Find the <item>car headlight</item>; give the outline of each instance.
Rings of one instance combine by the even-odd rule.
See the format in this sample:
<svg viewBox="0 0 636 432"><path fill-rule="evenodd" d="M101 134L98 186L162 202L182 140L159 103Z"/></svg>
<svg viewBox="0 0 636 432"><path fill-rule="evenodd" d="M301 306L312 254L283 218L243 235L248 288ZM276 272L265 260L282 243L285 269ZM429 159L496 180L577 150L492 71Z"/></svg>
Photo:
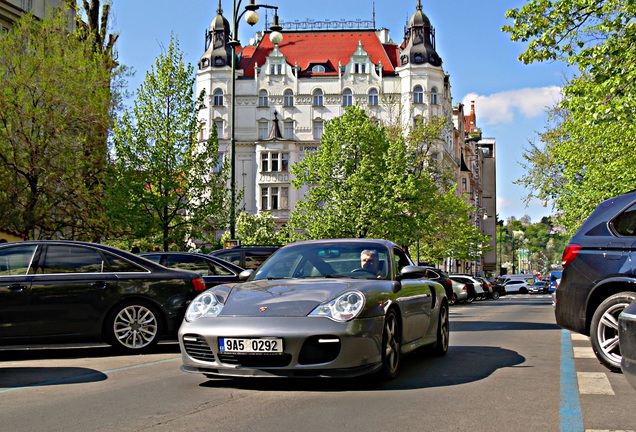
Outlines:
<svg viewBox="0 0 636 432"><path fill-rule="evenodd" d="M193 300L188 307L184 318L188 321L194 321L202 317L214 317L218 316L222 309L223 305L212 292L204 292Z"/></svg>
<svg viewBox="0 0 636 432"><path fill-rule="evenodd" d="M326 317L338 322L346 322L358 316L364 307L365 301L364 295L358 291L351 291L343 294L331 301L320 305L311 312L308 316L313 316Z"/></svg>

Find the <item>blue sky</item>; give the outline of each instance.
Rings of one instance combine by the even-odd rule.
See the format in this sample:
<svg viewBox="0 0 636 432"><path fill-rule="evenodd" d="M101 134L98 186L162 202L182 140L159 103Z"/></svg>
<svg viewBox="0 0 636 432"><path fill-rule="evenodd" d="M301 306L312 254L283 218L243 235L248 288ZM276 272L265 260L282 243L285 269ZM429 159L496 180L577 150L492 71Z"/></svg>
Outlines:
<svg viewBox="0 0 636 432"><path fill-rule="evenodd" d="M523 200L529 191L512 183L524 174L521 164L523 150L545 126L545 110L557 100L566 72L565 66L559 63L523 64L516 59L525 48L525 44L513 43L500 28L506 23L505 10L521 7L525 2L521 0L422 0L423 9L436 31L436 48L443 61L442 67L451 79L453 103L464 102L468 114L471 100L475 100L477 121L483 136L495 138L497 143L497 200L499 217L505 220L512 216L518 218L528 214L534 223L553 212L535 200L526 205ZM218 0L112 0L112 31L120 34L117 46L119 63L132 67L137 74L128 80L130 92L135 92L158 55L168 46L171 33L176 36L188 62L195 65L203 52L205 31L216 14ZM288 0L268 0L262 3L278 6L281 21L371 20L375 3L376 28L389 28L392 39L399 44L402 40L405 23L416 10L417 0L316 0L310 1ZM261 21L254 27L241 23L239 32L240 40L246 43L256 30L263 30L265 10L260 10ZM232 1L222 0L224 15L231 19Z"/></svg>

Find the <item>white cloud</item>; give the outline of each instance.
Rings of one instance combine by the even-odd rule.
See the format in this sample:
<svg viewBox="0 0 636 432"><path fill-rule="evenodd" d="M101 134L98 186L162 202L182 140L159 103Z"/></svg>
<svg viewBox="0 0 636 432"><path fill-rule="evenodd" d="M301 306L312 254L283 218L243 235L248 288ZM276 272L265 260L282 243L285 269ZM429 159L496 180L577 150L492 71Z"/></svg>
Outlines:
<svg viewBox="0 0 636 432"><path fill-rule="evenodd" d="M469 114L471 104L474 100L477 117L477 124L484 126L491 126L499 124L512 123L516 120L515 117L520 115L526 118L538 117L544 115L547 109L551 107L561 99L561 87L557 86L548 86L550 87L528 88L502 92L489 95L479 95L475 93L471 93L466 95L463 100L465 114Z"/></svg>

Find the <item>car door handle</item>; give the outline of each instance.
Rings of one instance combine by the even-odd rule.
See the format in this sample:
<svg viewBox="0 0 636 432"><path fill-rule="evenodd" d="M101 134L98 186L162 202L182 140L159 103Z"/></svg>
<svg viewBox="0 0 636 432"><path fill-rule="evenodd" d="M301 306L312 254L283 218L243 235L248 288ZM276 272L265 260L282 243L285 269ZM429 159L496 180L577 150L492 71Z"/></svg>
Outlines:
<svg viewBox="0 0 636 432"><path fill-rule="evenodd" d="M105 281L98 281L93 283L93 287L99 289L105 289L107 286L107 282Z"/></svg>
<svg viewBox="0 0 636 432"><path fill-rule="evenodd" d="M12 292L21 292L27 289L27 286L22 284L14 284L7 286L8 290Z"/></svg>

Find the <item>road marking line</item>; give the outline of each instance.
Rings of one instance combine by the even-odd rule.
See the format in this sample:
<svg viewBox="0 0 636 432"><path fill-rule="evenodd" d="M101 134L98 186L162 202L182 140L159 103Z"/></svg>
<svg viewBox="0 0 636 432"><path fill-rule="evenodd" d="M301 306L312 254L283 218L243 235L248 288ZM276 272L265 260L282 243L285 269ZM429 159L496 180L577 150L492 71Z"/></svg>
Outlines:
<svg viewBox="0 0 636 432"><path fill-rule="evenodd" d="M608 378L606 374L602 372L577 372L577 376L579 387L579 392L582 394L611 395L615 395Z"/></svg>
<svg viewBox="0 0 636 432"><path fill-rule="evenodd" d="M596 357L592 348L590 347L573 347L574 358L592 358L590 359L596 358Z"/></svg>
<svg viewBox="0 0 636 432"><path fill-rule="evenodd" d="M559 417L559 432L580 432L584 429L577 378L573 354L570 332L566 330L562 330L561 337L560 374L560 394Z"/></svg>

